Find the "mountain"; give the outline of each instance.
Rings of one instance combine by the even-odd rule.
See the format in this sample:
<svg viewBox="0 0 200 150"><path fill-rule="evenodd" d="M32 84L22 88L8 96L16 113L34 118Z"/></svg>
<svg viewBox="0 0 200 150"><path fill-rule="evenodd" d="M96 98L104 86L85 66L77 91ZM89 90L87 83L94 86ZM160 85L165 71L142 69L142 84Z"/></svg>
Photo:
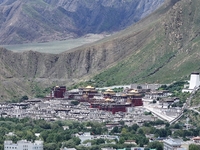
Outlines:
<svg viewBox="0 0 200 150"><path fill-rule="evenodd" d="M199 51L200 37L199 39L200 31L198 13L200 9L200 5L197 0L188 1L186 0L173 0L168 3L169 4L164 6L155 13L140 22L136 25L131 27L123 32L120 33L120 38L125 39L124 43L119 43L119 45L125 45L126 41L125 52L129 47L131 52L129 56L122 61L118 61L116 65L107 70L106 70L95 76L93 80L99 85L104 85L108 86L113 84L140 83L170 83L174 81L177 81L188 78L191 72L196 71L200 71Z"/></svg>
<svg viewBox="0 0 200 150"><path fill-rule="evenodd" d="M139 20L152 12L162 4L164 0L96 0L38 0L0 0L0 44L4 45L9 44L15 44L33 42L43 42L57 40L62 40L70 38L79 37L88 33L92 33L113 32L123 29Z"/></svg>
<svg viewBox="0 0 200 150"><path fill-rule="evenodd" d="M200 23L199 19L200 5L198 0L168 0L165 4L149 16L135 24L118 33L97 42L70 50L59 54L46 54L37 52L29 51L21 53L15 53L2 48L0 50L0 86L1 99L7 99L13 96L26 94L31 96L36 90L38 85L46 87L50 85L68 85L87 80L92 79L93 84L99 85L128 84L135 82L142 83L169 83L186 78L191 72L200 70L199 51L200 37L199 39L200 29Z"/></svg>

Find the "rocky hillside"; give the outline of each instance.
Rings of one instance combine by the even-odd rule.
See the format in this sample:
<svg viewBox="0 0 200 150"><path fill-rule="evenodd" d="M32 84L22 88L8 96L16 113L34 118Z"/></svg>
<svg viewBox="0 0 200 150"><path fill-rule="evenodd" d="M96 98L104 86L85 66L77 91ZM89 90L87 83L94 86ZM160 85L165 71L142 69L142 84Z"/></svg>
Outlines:
<svg viewBox="0 0 200 150"><path fill-rule="evenodd" d="M148 83L170 83L174 81L178 81L182 79L186 79L190 74L191 72L196 71L200 72L200 64L199 57L200 53L199 49L200 43L200 26L199 17L200 5L198 0L171 0L168 4L164 6L156 12L136 25L131 27L124 32L121 33L121 37L127 45L124 47L125 51L131 51L130 56L123 60L118 62L115 66L109 69L104 71L98 75L94 77L95 83L98 85L105 85L120 84L136 82ZM125 44L120 43L118 45L125 45ZM122 42L123 40L119 41Z"/></svg>
<svg viewBox="0 0 200 150"><path fill-rule="evenodd" d="M78 37L88 33L93 33L112 32L120 30L136 22L145 16L149 14L161 5L165 0L100 0L55 0L0 0L0 44L11 44L33 42L42 42L56 40L61 40L66 39L72 37Z"/></svg>
<svg viewBox="0 0 200 150"><path fill-rule="evenodd" d="M199 54L200 56L199 48L200 40L199 36L200 32L200 23L199 19L200 5L198 0L169 0L159 9L156 12L132 26L114 35L89 45L70 50L60 54L44 54L31 51L20 53L14 53L5 49L1 48L0 53L0 79L0 92L3 100L21 94L34 94L33 90L36 84L47 86L54 84L71 84L76 83L81 80L83 81L92 77L95 85L106 85L132 83L133 82L169 83L175 80L179 80L186 77L193 71L199 71L200 67Z"/></svg>

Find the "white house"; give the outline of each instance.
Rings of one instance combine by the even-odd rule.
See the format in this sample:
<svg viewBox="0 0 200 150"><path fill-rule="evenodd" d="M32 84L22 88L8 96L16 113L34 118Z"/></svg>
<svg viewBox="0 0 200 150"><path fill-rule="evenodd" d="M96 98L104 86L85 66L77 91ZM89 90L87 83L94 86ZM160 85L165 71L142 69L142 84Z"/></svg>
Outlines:
<svg viewBox="0 0 200 150"><path fill-rule="evenodd" d="M9 140L10 141L4 141L4 150L14 150L12 149L17 150L35 150L35 149L39 150L43 150L43 141L40 141L38 140L33 143L29 141L25 140L18 141L17 143L13 143L13 142Z"/></svg>

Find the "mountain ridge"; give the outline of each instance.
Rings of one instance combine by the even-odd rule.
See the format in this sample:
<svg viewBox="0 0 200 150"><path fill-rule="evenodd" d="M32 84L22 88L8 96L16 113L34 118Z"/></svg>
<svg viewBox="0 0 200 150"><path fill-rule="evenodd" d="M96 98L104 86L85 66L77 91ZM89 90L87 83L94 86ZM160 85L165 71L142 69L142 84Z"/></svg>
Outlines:
<svg viewBox="0 0 200 150"><path fill-rule="evenodd" d="M197 0L190 1L184 0L174 1L172 0L167 2L159 9L151 15L146 18L122 31L111 36L91 44L80 47L58 54L47 54L30 51L21 53L14 53L2 48L0 51L0 61L1 67L0 78L2 79L0 93L4 93L2 99L6 99L12 96L12 93L27 91L27 94L34 95L31 89L37 83L44 87L54 85L72 85L84 80L92 79L94 86L107 86L116 84L145 83L169 83L186 78L194 70L200 70L199 57L200 54L198 48L200 43L199 32L200 31L198 17L200 6ZM12 85L12 90L8 89ZM23 64L25 67L19 67Z"/></svg>
<svg viewBox="0 0 200 150"><path fill-rule="evenodd" d="M82 36L89 33L94 33L111 32L118 31L136 22L153 11L165 1L163 0L122 0L124 1L118 0L112 1L98 0L94 1L86 0L76 0L70 1L56 0L37 0L33 1L29 0L23 1L18 0L14 1L10 0L2 0L0 4L0 44L5 45L10 44L14 44L34 42L43 42L57 40L62 40L70 38L74 38Z"/></svg>

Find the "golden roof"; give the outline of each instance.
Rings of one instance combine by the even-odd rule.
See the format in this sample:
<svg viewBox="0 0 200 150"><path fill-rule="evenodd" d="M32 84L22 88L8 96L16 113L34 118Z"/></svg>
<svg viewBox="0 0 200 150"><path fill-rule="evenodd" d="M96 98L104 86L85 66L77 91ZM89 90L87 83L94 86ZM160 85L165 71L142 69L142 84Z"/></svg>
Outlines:
<svg viewBox="0 0 200 150"><path fill-rule="evenodd" d="M106 92L115 92L113 90L109 89L107 89Z"/></svg>
<svg viewBox="0 0 200 150"><path fill-rule="evenodd" d="M138 90L134 90L134 89L130 91L128 92L130 93L139 93Z"/></svg>
<svg viewBox="0 0 200 150"><path fill-rule="evenodd" d="M108 102L113 102L115 100L108 98L106 98L105 101Z"/></svg>
<svg viewBox="0 0 200 150"><path fill-rule="evenodd" d="M82 96L85 98L89 97L85 94Z"/></svg>
<svg viewBox="0 0 200 150"><path fill-rule="evenodd" d="M124 92L121 96L127 96Z"/></svg>
<svg viewBox="0 0 200 150"><path fill-rule="evenodd" d="M134 90L134 89L130 91L127 93L127 96L141 96L141 94L138 90Z"/></svg>
<svg viewBox="0 0 200 150"><path fill-rule="evenodd" d="M142 94L138 93L128 93L127 96L142 96Z"/></svg>
<svg viewBox="0 0 200 150"><path fill-rule="evenodd" d="M113 90L109 89L108 89L102 94L109 94L114 95L115 93Z"/></svg>
<svg viewBox="0 0 200 150"><path fill-rule="evenodd" d="M87 89L94 89L94 87L93 87L89 85L90 86L84 87Z"/></svg>
<svg viewBox="0 0 200 150"><path fill-rule="evenodd" d="M110 101L110 98L106 98L105 101Z"/></svg>

